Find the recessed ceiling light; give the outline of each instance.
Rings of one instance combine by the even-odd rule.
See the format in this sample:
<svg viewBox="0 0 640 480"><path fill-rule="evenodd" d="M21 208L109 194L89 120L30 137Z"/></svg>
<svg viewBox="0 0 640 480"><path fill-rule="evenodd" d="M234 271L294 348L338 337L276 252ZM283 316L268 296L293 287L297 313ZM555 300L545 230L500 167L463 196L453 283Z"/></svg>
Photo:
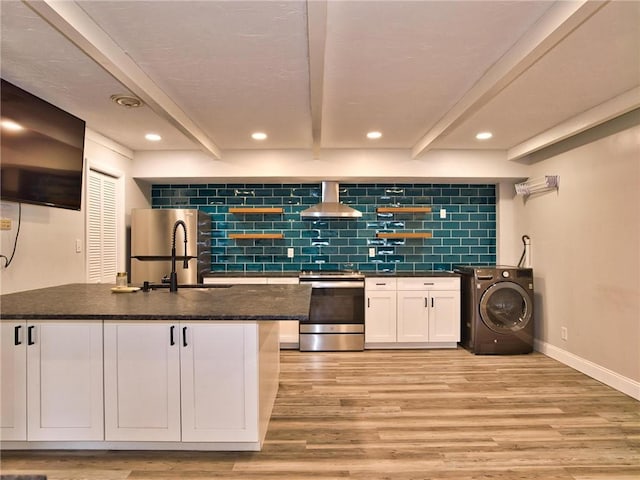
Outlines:
<svg viewBox="0 0 640 480"><path fill-rule="evenodd" d="M121 106L128 108L135 108L140 107L145 103L141 99L137 97L132 95L122 94L115 94L110 97L113 102Z"/></svg>
<svg viewBox="0 0 640 480"><path fill-rule="evenodd" d="M25 130L23 126L11 120L6 119L1 121L0 124L1 125L3 129L14 132Z"/></svg>
<svg viewBox="0 0 640 480"><path fill-rule="evenodd" d="M149 140L150 141L159 141L163 138L158 134L153 133L149 133L145 135L145 139Z"/></svg>
<svg viewBox="0 0 640 480"><path fill-rule="evenodd" d="M481 140L486 140L492 138L493 134L490 132L481 132L477 134L476 135L476 139Z"/></svg>
<svg viewBox="0 0 640 480"><path fill-rule="evenodd" d="M366 134L367 138L372 139L378 139L382 137L382 133L378 131L371 131Z"/></svg>
<svg viewBox="0 0 640 480"><path fill-rule="evenodd" d="M255 140L264 140L267 138L267 134L263 132L255 132L251 134L251 137Z"/></svg>

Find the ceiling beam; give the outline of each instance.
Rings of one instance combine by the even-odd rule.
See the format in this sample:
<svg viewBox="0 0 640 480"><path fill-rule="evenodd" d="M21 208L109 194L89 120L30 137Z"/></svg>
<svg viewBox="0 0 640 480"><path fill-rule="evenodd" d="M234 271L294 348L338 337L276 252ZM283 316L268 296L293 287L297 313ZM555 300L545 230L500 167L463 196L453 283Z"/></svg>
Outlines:
<svg viewBox="0 0 640 480"><path fill-rule="evenodd" d="M509 149L506 156L510 160L516 160L582 132L640 107L640 87L636 87L607 101L569 119Z"/></svg>
<svg viewBox="0 0 640 480"><path fill-rule="evenodd" d="M528 69L575 29L605 5L609 1L580 0L555 2L522 38L495 63L484 74L462 97L412 148L412 158L416 158L431 148L434 142L470 117Z"/></svg>
<svg viewBox="0 0 640 480"><path fill-rule="evenodd" d="M326 0L307 0L307 13L309 72L309 85L310 105L312 128L312 142L313 158L317 160L320 156L322 129L323 100L324 80L327 9L327 4Z"/></svg>
<svg viewBox="0 0 640 480"><path fill-rule="evenodd" d="M43 1L23 0L25 4L61 33L129 90L140 98L157 114L168 121L186 136L192 140L205 152L217 159L221 159L221 150L208 136L135 62L79 5L72 1L41 0Z"/></svg>

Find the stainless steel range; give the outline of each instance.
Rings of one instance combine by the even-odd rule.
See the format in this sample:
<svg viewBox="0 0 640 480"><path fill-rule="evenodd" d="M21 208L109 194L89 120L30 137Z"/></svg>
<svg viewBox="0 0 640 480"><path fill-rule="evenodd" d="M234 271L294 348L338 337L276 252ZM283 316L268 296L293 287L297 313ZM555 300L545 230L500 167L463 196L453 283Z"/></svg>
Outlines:
<svg viewBox="0 0 640 480"><path fill-rule="evenodd" d="M302 271L299 276L300 283L310 283L312 287L312 294L309 321L300 323L300 351L359 351L364 350L364 274L357 272L321 271L306 272Z"/></svg>

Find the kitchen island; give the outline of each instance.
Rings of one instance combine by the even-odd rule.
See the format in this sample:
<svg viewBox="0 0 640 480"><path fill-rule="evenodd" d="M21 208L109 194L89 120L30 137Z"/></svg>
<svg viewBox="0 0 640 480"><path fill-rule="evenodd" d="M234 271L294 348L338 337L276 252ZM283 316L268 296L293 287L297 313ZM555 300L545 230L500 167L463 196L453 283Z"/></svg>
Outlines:
<svg viewBox="0 0 640 480"><path fill-rule="evenodd" d="M210 288L182 288L173 293L165 289L131 293L111 293L111 285L75 284L4 295L0 298L2 371L0 432L3 449L61 449L259 450L263 443L278 387L279 368L278 321L308 319L311 288L303 285L239 285Z"/></svg>

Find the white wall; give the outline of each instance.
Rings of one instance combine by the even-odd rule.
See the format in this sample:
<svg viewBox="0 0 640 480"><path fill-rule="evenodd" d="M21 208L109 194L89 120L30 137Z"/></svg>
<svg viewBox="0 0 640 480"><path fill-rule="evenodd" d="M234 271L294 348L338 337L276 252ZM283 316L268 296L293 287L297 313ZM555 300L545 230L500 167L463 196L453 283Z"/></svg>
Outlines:
<svg viewBox="0 0 640 480"><path fill-rule="evenodd" d="M84 281L84 255L75 251L75 239L84 240L84 216L82 212L42 206L23 204L19 236L14 258L8 267L4 269L4 258L0 270L0 290L3 294L43 287ZM18 203L2 202L2 218L12 218L13 228L9 231L2 231L0 247L2 254L10 258L17 230L18 216Z"/></svg>
<svg viewBox="0 0 640 480"><path fill-rule="evenodd" d="M22 217L20 231L15 256L8 268L0 268L0 290L2 294L85 281L85 201L83 196L82 211L73 211L50 207L22 204ZM88 163L93 162L114 171L122 172L124 176L125 203L124 211L128 213L133 206L146 207L148 202L139 187L131 178L132 162L133 153L88 129L85 141L85 170ZM18 215L18 204L10 202L2 202L1 213L2 218L11 218L13 222L13 230L0 232L0 253L10 257L16 235ZM119 268L125 265L126 252L123 250L119 256ZM82 252L76 253L76 243L79 239ZM126 217L123 222L126 228L128 221Z"/></svg>
<svg viewBox="0 0 640 480"><path fill-rule="evenodd" d="M515 192L514 182L503 182L498 182L496 194L497 226L497 237L496 241L497 257L497 264L502 265L517 265L522 254L523 249L522 238L527 232L522 230L523 227L518 218L517 199Z"/></svg>
<svg viewBox="0 0 640 480"><path fill-rule="evenodd" d="M512 243L524 232L531 236L536 298L536 334L540 350L638 398L640 394L640 125L631 127L607 136L584 134L574 147L535 162L531 166L531 176L560 175L559 190L523 198L519 196L514 204ZM567 328L567 340L561 340L561 327Z"/></svg>

